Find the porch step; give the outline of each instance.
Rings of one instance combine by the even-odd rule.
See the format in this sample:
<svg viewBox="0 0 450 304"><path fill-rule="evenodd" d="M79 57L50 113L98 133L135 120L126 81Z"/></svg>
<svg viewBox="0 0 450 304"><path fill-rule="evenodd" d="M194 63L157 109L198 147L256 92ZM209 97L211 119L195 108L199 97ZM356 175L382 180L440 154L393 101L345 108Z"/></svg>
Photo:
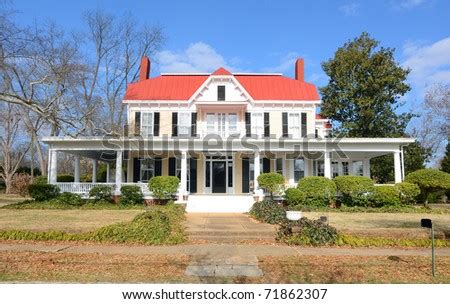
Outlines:
<svg viewBox="0 0 450 304"><path fill-rule="evenodd" d="M219 195L213 194L209 195L195 194L193 195L189 195L186 208L186 212L191 213L243 213L248 212L253 204L254 200L252 195Z"/></svg>

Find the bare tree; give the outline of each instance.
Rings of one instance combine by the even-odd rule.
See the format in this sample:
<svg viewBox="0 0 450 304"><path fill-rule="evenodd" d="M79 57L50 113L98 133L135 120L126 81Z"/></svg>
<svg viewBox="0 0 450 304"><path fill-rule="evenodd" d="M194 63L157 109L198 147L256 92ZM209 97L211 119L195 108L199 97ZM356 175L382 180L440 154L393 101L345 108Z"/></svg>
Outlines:
<svg viewBox="0 0 450 304"><path fill-rule="evenodd" d="M21 114L16 105L10 104L0 104L0 142L1 146L0 165L0 177L4 180L6 187L6 193L9 194L11 190L11 185L14 175L29 149L31 143L25 139L20 140L21 122Z"/></svg>

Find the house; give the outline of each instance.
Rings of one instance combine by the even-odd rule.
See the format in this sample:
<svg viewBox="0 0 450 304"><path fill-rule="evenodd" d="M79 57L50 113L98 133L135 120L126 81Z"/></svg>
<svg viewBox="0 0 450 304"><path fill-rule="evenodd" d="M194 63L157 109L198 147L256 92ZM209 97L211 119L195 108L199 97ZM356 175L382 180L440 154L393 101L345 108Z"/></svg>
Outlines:
<svg viewBox="0 0 450 304"><path fill-rule="evenodd" d="M340 175L359 175L370 176L370 158L388 154L394 154L395 182L401 182L404 176L402 148L415 140L408 138L334 138L329 136L331 125L327 119L317 114L321 101L316 86L305 81L303 58L295 62L295 79L274 73L233 73L221 67L212 73L165 73L150 79L150 61L145 56L141 63L139 81L129 85L123 101L127 107L128 118L123 137L81 137L77 138L47 137L42 140L49 145L49 182L60 186L61 190L85 194L97 183L95 179L98 161L106 162L108 170L107 183L114 187L116 195L120 195L120 186L126 184L139 184L145 195L151 197L146 184L151 177L162 175L177 175L181 181L178 193L178 202L187 203L187 212L246 212L255 201L262 198L264 194L258 186L257 177L262 172L277 172L285 176L286 186L294 186L304 176L324 176L330 178ZM69 153L75 155L75 183L57 183L57 153ZM89 183L80 183L80 157L93 159L93 181ZM111 174L113 165L115 173Z"/></svg>

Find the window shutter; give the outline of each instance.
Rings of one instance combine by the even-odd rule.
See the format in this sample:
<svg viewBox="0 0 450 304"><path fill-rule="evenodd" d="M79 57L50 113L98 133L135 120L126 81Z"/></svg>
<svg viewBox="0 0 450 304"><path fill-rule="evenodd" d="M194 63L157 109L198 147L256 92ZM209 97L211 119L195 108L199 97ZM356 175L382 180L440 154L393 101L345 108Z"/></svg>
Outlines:
<svg viewBox="0 0 450 304"><path fill-rule="evenodd" d="M170 158L169 159L169 170L168 172L169 176L176 176L176 158L172 157Z"/></svg>
<svg viewBox="0 0 450 304"><path fill-rule="evenodd" d="M173 112L172 115L172 136L178 136L178 114L177 112Z"/></svg>
<svg viewBox="0 0 450 304"><path fill-rule="evenodd" d="M307 137L307 113L301 113L301 131L302 137Z"/></svg>
<svg viewBox="0 0 450 304"><path fill-rule="evenodd" d="M140 180L140 159L138 158L134 158L133 161L133 182L139 182Z"/></svg>
<svg viewBox="0 0 450 304"><path fill-rule="evenodd" d="M264 137L270 137L270 114L267 112L265 112L264 115Z"/></svg>
<svg viewBox="0 0 450 304"><path fill-rule="evenodd" d="M155 158L154 160L154 164L155 176L161 176L162 174L162 162L161 158Z"/></svg>
<svg viewBox="0 0 450 304"><path fill-rule="evenodd" d="M283 112L282 115L282 137L287 137L289 136L288 131L288 114L287 112Z"/></svg>
<svg viewBox="0 0 450 304"><path fill-rule="evenodd" d="M251 137L251 113L247 112L245 114L246 135L246 137Z"/></svg>
<svg viewBox="0 0 450 304"><path fill-rule="evenodd" d="M141 118L141 112L135 112L135 123L134 134L135 136L139 136L140 134Z"/></svg>
<svg viewBox="0 0 450 304"><path fill-rule="evenodd" d="M245 193L249 193L250 191L250 186L249 181L250 183L249 176L249 170L249 159L247 158L242 158L242 192Z"/></svg>
<svg viewBox="0 0 450 304"><path fill-rule="evenodd" d="M191 115L191 125L192 123L191 130L191 135L192 137L196 137L197 135L197 113L195 112L194 111Z"/></svg>
<svg viewBox="0 0 450 304"><path fill-rule="evenodd" d="M160 114L159 112L155 112L154 115L154 121L153 132L153 136L159 136L160 126Z"/></svg>
<svg viewBox="0 0 450 304"><path fill-rule="evenodd" d="M263 173L270 173L270 159L268 158L263 158L263 162L262 167L263 167L262 169Z"/></svg>
<svg viewBox="0 0 450 304"><path fill-rule="evenodd" d="M190 193L197 193L197 159L193 158L190 158L190 173L189 171L190 177L190 185L189 189Z"/></svg>

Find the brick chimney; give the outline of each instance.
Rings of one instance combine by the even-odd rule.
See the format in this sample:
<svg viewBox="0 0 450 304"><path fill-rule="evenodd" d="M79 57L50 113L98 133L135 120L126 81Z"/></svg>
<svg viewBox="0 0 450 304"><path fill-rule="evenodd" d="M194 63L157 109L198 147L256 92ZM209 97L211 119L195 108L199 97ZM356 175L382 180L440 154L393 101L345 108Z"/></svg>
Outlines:
<svg viewBox="0 0 450 304"><path fill-rule="evenodd" d="M295 80L302 81L303 83L304 79L304 59L302 58L298 58L295 64Z"/></svg>
<svg viewBox="0 0 450 304"><path fill-rule="evenodd" d="M141 60L140 71L140 75L139 80L142 81L148 79L149 79L151 63L148 57L146 56L144 56Z"/></svg>

